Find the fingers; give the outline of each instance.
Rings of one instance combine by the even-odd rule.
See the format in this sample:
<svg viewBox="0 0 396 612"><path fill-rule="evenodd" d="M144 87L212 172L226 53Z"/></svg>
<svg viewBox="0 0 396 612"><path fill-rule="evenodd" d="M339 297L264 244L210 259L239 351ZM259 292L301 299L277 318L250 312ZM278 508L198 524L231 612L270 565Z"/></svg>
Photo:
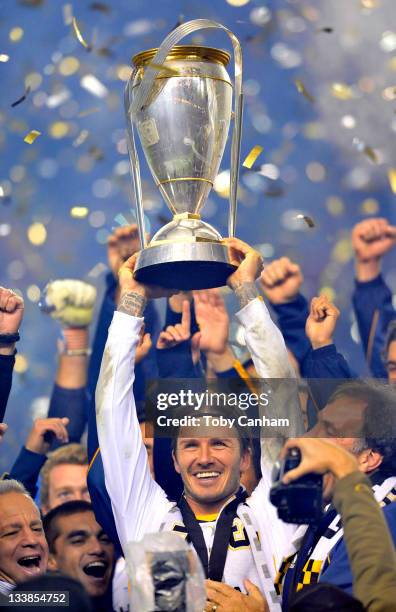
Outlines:
<svg viewBox="0 0 396 612"><path fill-rule="evenodd" d="M302 274L299 266L286 257L282 257L266 265L261 275L261 278L265 285L271 288L285 281L289 276Z"/></svg>
<svg viewBox="0 0 396 612"><path fill-rule="evenodd" d="M188 300L184 300L182 304L182 312L181 325L182 333L186 338L186 339L190 336L191 318L190 302Z"/></svg>
<svg viewBox="0 0 396 612"><path fill-rule="evenodd" d="M69 423L69 419L66 417L61 418L38 419L35 423L35 427L39 434L39 435L44 436L47 432L52 432L60 442L64 443L68 443L69 439L68 434L66 427Z"/></svg>
<svg viewBox="0 0 396 612"><path fill-rule="evenodd" d="M266 604L266 601L263 595L260 590L254 583L247 579L244 580L244 585L248 595L250 596L258 602Z"/></svg>
<svg viewBox="0 0 396 612"><path fill-rule="evenodd" d="M11 290L0 286L0 310L4 312L11 313L15 312L18 309L24 309L24 303L23 299Z"/></svg>
<svg viewBox="0 0 396 612"><path fill-rule="evenodd" d="M327 296L323 295L318 297L314 297L311 302L310 312L315 321L321 321L328 317L332 316L337 319L341 313L336 306L329 300Z"/></svg>

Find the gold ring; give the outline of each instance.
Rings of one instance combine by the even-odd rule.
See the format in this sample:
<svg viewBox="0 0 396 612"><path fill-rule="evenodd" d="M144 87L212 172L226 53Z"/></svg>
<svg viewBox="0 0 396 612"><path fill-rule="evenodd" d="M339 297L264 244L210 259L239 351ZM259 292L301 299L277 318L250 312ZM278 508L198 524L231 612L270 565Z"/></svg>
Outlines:
<svg viewBox="0 0 396 612"><path fill-rule="evenodd" d="M213 604L211 610L211 612L216 612L218 606L215 604Z"/></svg>

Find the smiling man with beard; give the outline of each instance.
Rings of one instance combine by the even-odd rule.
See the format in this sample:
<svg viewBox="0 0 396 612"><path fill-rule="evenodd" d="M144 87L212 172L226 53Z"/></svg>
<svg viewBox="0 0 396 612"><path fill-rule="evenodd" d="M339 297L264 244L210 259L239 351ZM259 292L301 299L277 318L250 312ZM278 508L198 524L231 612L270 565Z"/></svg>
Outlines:
<svg viewBox="0 0 396 612"><path fill-rule="evenodd" d="M111 581L114 563L114 547L108 537L95 519L91 504L84 501L71 501L56 507L47 514L44 519L44 527L50 551L48 566L49 570L60 573L76 579L83 585L93 604L95 611L112 610L111 601Z"/></svg>
<svg viewBox="0 0 396 612"><path fill-rule="evenodd" d="M5 480L0 482L0 593L6 595L14 589L16 582L22 582L42 574L47 570L48 548L39 511L33 500L22 485L14 480Z"/></svg>

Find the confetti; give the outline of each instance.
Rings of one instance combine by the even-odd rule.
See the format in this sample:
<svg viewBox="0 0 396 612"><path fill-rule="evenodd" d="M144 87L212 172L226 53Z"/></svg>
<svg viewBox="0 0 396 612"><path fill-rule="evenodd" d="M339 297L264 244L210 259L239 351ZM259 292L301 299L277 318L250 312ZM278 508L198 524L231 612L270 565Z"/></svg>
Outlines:
<svg viewBox="0 0 396 612"><path fill-rule="evenodd" d="M79 134L76 139L72 143L74 147L78 147L84 143L87 138L89 134L89 132L87 129L83 129Z"/></svg>
<svg viewBox="0 0 396 612"><path fill-rule="evenodd" d="M299 93L301 93L306 99L312 103L316 102L315 101L315 98L308 92L305 86L301 80L296 78L294 82Z"/></svg>
<svg viewBox="0 0 396 612"><path fill-rule="evenodd" d="M299 214L294 218L304 220L307 225L309 228L313 228L315 227L315 223L313 219L309 216L301 214Z"/></svg>
<svg viewBox="0 0 396 612"><path fill-rule="evenodd" d="M245 159L242 165L247 168L251 169L253 165L257 159L260 154L262 153L263 149L264 148L259 145L255 145L251 150Z"/></svg>
<svg viewBox="0 0 396 612"><path fill-rule="evenodd" d="M83 37L78 26L78 24L76 19L73 15L72 22L73 28L76 36L80 43L88 50L90 50L90 47Z"/></svg>
<svg viewBox="0 0 396 612"><path fill-rule="evenodd" d="M10 58L9 55L5 54L0 54L0 62L4 63L8 62Z"/></svg>
<svg viewBox="0 0 396 612"><path fill-rule="evenodd" d="M354 98L354 93L351 87L344 83L339 82L331 83L331 92L333 96L341 100L349 100Z"/></svg>
<svg viewBox="0 0 396 612"><path fill-rule="evenodd" d="M107 96L108 92L107 87L103 84L92 74L86 74L81 78L80 83L82 87L91 93L91 94L101 98Z"/></svg>
<svg viewBox="0 0 396 612"><path fill-rule="evenodd" d="M65 25L71 25L73 20L73 9L71 4L64 4L62 8L63 20Z"/></svg>
<svg viewBox="0 0 396 612"><path fill-rule="evenodd" d="M27 86L24 93L21 97L11 104L11 107L15 107L22 103L27 97L31 90L31 86Z"/></svg>
<svg viewBox="0 0 396 612"><path fill-rule="evenodd" d="M59 106L69 99L71 95L70 91L67 89L62 89L62 90L50 96L46 99L46 106L49 108L55 108Z"/></svg>
<svg viewBox="0 0 396 612"><path fill-rule="evenodd" d="M319 33L322 32L327 33L331 33L335 30L331 27L323 27L318 29L315 31Z"/></svg>
<svg viewBox="0 0 396 612"><path fill-rule="evenodd" d="M37 137L41 135L41 132L37 130L32 130L25 136L24 141L25 142L29 144L33 144Z"/></svg>
<svg viewBox="0 0 396 612"><path fill-rule="evenodd" d="M108 5L104 3L100 2L92 2L89 6L90 10L95 10L99 12L101 12L105 14L110 14L111 12L111 7Z"/></svg>
<svg viewBox="0 0 396 612"><path fill-rule="evenodd" d="M27 235L29 240L33 245L38 246L44 244L47 238L47 231L45 227L42 223L36 222L29 226L27 231Z"/></svg>
<svg viewBox="0 0 396 612"><path fill-rule="evenodd" d="M396 194L396 168L390 168L388 171L388 179L393 193Z"/></svg>
<svg viewBox="0 0 396 612"><path fill-rule="evenodd" d="M79 118L85 117L92 114L97 112L101 110L100 107L93 107L84 111L81 111L78 115Z"/></svg>
<svg viewBox="0 0 396 612"><path fill-rule="evenodd" d="M88 207L82 206L75 206L70 209L70 213L71 217L76 218L84 218L88 215L89 211Z"/></svg>
<svg viewBox="0 0 396 612"><path fill-rule="evenodd" d="M104 152L98 147L94 145L90 147L88 151L92 158L96 160L96 161L100 161L104 159Z"/></svg>
<svg viewBox="0 0 396 612"><path fill-rule="evenodd" d="M365 144L363 141L356 137L354 137L352 143L358 152L360 152L364 154L374 163L378 163L378 158L376 153L374 149L370 146Z"/></svg>

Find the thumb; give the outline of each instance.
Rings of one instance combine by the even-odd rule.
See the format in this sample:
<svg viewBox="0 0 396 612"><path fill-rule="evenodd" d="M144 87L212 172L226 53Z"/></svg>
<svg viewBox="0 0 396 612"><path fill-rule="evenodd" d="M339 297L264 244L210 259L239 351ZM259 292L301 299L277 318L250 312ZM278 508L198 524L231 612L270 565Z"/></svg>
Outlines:
<svg viewBox="0 0 396 612"><path fill-rule="evenodd" d="M244 583L244 585L249 596L250 596L257 601L258 601L262 602L263 598L263 596L261 592L257 586L249 580L245 578Z"/></svg>
<svg viewBox="0 0 396 612"><path fill-rule="evenodd" d="M67 417L64 417L62 418L61 419L63 425L68 425L70 421L71 420Z"/></svg>

